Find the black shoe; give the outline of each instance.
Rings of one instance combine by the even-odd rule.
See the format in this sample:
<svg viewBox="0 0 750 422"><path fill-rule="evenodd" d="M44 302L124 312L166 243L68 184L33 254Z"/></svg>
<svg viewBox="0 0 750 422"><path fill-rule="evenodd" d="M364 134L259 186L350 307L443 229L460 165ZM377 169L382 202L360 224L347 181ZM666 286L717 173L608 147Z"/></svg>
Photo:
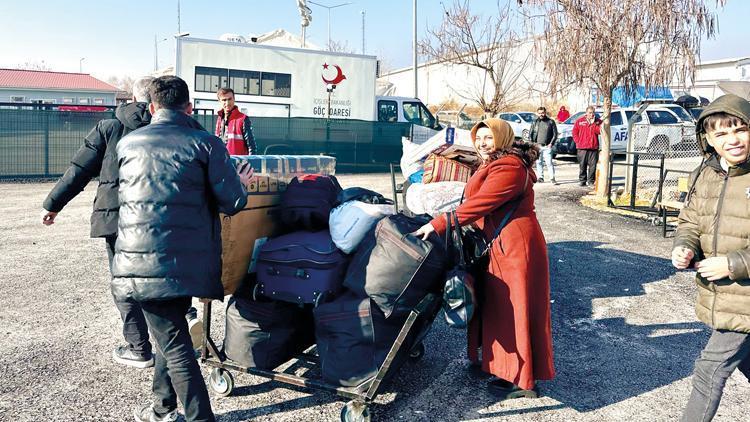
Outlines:
<svg viewBox="0 0 750 422"><path fill-rule="evenodd" d="M586 186L586 182L585 181L581 181L580 184L580 186L584 187Z"/></svg>
<svg viewBox="0 0 750 422"><path fill-rule="evenodd" d="M502 379L497 378L488 383L488 390L494 395L502 400L521 398L538 398L539 396L538 391L536 386L529 390L522 389L510 382Z"/></svg>
<svg viewBox="0 0 750 422"><path fill-rule="evenodd" d="M537 182L540 183L544 183L544 179L545 178L541 177L539 178L538 178Z"/></svg>

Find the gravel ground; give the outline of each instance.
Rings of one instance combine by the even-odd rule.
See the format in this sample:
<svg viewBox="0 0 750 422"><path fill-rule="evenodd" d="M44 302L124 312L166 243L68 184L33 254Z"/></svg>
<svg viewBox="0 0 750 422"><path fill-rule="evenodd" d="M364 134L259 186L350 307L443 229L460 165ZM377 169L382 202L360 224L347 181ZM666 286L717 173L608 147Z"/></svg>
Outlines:
<svg viewBox="0 0 750 422"><path fill-rule="evenodd" d="M426 340L427 353L420 362L405 364L372 408L375 421L627 421L676 421L688 398L693 362L707 339L708 330L694 318L692 273L674 273L669 262L670 240L660 238L660 231L642 221L583 208L577 201L586 191L570 181L559 186L537 185L537 210L548 242L552 277L553 326L557 379L540 383L543 399L497 402L485 389L486 378L469 372L465 356L465 335L438 320ZM5 339L0 345L0 421L128 421L134 406L149 401L152 372L115 365L110 351L121 342L119 317L109 292L106 256L103 239L88 239L90 209L95 191L94 183L66 207L52 228L40 224L40 205L53 183L0 183L0 270L0 322ZM336 421L344 401L330 394L317 394L237 373L235 395L225 398L211 396L219 421ZM750 394L750 385L737 373L729 381L716 421L749 420L744 399ZM385 174L359 176L343 175L339 179L345 187L359 185L389 193L391 180ZM572 162L560 162L558 180L574 180L576 169ZM217 305L211 318L218 338L222 336L222 305Z"/></svg>

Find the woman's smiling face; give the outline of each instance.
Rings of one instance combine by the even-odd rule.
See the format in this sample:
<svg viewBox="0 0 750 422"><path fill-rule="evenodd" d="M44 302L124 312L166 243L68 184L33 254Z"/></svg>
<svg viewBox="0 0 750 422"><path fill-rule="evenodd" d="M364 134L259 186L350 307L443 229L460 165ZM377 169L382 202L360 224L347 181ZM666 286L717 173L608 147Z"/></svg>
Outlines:
<svg viewBox="0 0 750 422"><path fill-rule="evenodd" d="M496 150L495 148L494 137L492 131L487 126L477 129L476 136L474 141L474 145L480 156L483 160L487 160L488 157Z"/></svg>

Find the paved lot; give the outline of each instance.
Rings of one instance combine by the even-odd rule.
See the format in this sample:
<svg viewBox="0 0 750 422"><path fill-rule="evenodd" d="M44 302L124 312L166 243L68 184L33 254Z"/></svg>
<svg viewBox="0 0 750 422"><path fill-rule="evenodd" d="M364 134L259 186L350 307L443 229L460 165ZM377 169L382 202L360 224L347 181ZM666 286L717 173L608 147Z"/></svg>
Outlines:
<svg viewBox="0 0 750 422"><path fill-rule="evenodd" d="M427 353L420 362L406 364L373 407L375 421L671 421L677 418L688 397L693 363L706 339L708 330L694 318L692 273L674 273L667 259L671 241L660 238L660 231L642 221L582 208L577 199L587 191L575 184L576 167L571 160L560 162L559 186L537 185L537 211L549 245L552 280L553 324L557 379L540 385L544 398L498 402L484 390L485 378L470 374L465 356L465 335L438 320L426 341ZM52 228L40 225L40 205L52 183L0 184L0 324L4 337L0 347L0 420L15 421L116 421L129 420L134 405L149 401L151 370L137 370L116 365L109 355L121 339L119 319L109 294L106 256L102 239L88 239L88 221L95 185L91 185L63 211ZM329 394L316 395L247 375L237 375L235 396L211 399L220 421L336 421L343 401ZM730 380L716 422L749 420L746 402L750 387L743 377L736 373ZM389 193L388 175L340 176L343 186L363 185ZM221 306L215 306L213 321L221 335Z"/></svg>

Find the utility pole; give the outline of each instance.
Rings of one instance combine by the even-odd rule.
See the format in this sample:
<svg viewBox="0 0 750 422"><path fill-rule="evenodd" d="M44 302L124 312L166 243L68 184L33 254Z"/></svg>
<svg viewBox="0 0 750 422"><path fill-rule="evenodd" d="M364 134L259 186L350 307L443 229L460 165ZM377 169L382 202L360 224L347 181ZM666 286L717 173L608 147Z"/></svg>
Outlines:
<svg viewBox="0 0 750 422"><path fill-rule="evenodd" d="M365 55L365 11L363 10L361 11L362 21L362 47L361 54Z"/></svg>
<svg viewBox="0 0 750 422"><path fill-rule="evenodd" d="M331 33L330 28L331 21L330 17L331 9L337 8L340 7L347 5L352 4L351 2L342 3L337 5L332 6L328 6L309 0L309 3L325 8L328 10L328 21L327 25L328 39L328 48L330 52L331 44Z"/></svg>
<svg viewBox="0 0 750 422"><path fill-rule="evenodd" d="M418 73L417 50L417 0L413 0L413 65L414 87L414 98L418 98Z"/></svg>

